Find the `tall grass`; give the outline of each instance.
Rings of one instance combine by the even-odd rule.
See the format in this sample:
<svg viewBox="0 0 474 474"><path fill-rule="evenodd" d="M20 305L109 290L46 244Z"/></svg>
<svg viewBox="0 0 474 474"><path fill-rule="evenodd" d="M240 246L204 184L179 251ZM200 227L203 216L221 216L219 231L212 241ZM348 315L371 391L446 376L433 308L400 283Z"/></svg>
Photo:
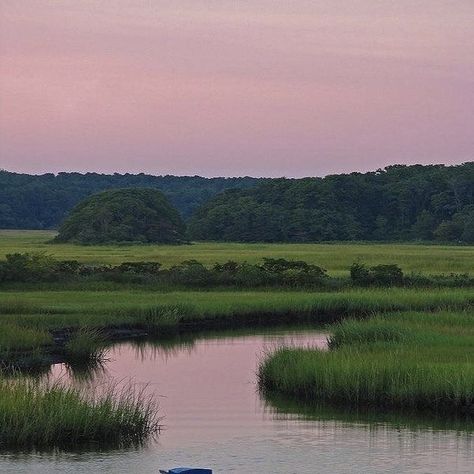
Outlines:
<svg viewBox="0 0 474 474"><path fill-rule="evenodd" d="M260 385L264 391L274 391L304 400L320 400L334 404L370 408L397 408L446 414L460 414L474 418L474 315L470 312L461 313L443 312L429 314L412 313L386 315L364 321L344 321L335 330L330 342L331 351L322 351L314 349L279 349L264 360L259 369Z"/></svg>
<svg viewBox="0 0 474 474"><path fill-rule="evenodd" d="M30 351L39 349L52 344L53 340L50 333L43 329L28 328L22 327L12 323L0 324L0 356L10 353L12 351Z"/></svg>
<svg viewBox="0 0 474 474"><path fill-rule="evenodd" d="M132 319L154 311L158 308L166 306L178 306L184 309L183 313L208 317L248 313L321 312L341 312L349 315L353 312L363 312L368 313L380 311L429 310L443 308L463 308L474 303L474 295L471 289L464 288L452 289L413 289L401 288L379 289L364 289L360 288L337 292L250 291L174 291L162 293L147 291L41 291L7 292L0 294L0 319L5 319L5 315L16 315L15 320L21 320L23 315L37 315L39 320L65 320L93 316L99 321L103 318L109 320ZM21 300L21 311L16 310Z"/></svg>
<svg viewBox="0 0 474 474"><path fill-rule="evenodd" d="M8 379L2 378L0 382L0 449L13 448L38 449L58 447L76 447L98 442L102 446L121 446L143 442L158 429L158 421L155 401L130 386L118 390L113 386L92 395L71 387L66 387L58 383L43 384L39 382L22 378Z"/></svg>
<svg viewBox="0 0 474 474"><path fill-rule="evenodd" d="M9 309L8 300L18 301L20 294L5 294L0 296L0 334L2 326L7 328L0 340L14 348L27 347L30 339L34 336L39 339L37 345L50 339L47 331L56 331L67 327L75 335L69 345L70 352L93 354L101 345L98 337L100 332L112 327L140 328L161 336L177 331L244 326L250 324L262 325L305 322L332 323L343 318L354 317L366 317L376 313L413 310L433 311L443 309L461 310L474 307L474 296L469 289L443 290L397 289L361 289L338 292L305 293L301 292L174 292L159 294L141 291L132 293L110 292L24 292L23 297L23 313L1 314L2 309ZM404 330L399 323L395 323L399 332ZM80 331L87 331L82 337ZM394 328L384 329L393 332Z"/></svg>
<svg viewBox="0 0 474 474"><path fill-rule="evenodd" d="M106 352L106 341L104 336L101 331L93 328L81 327L70 338L65 344L64 348L66 361L78 364L93 365L100 364L105 360Z"/></svg>

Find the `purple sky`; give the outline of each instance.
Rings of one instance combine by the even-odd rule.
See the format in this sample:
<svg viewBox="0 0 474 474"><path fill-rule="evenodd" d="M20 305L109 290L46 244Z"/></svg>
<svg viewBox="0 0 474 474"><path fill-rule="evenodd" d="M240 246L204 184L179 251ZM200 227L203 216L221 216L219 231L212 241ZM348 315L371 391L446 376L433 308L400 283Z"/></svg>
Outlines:
<svg viewBox="0 0 474 474"><path fill-rule="evenodd" d="M474 0L30 0L0 0L0 168L22 172L93 171L215 175L293 176L322 175L334 172L375 169L392 163L458 163L474 160Z"/></svg>

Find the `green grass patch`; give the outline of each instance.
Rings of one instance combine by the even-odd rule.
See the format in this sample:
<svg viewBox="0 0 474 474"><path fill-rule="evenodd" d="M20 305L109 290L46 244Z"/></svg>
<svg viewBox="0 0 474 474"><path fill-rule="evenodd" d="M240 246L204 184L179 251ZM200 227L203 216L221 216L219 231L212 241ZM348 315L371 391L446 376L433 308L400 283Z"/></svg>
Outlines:
<svg viewBox="0 0 474 474"><path fill-rule="evenodd" d="M65 344L64 348L66 360L70 363L89 365L101 364L104 361L106 352L106 341L100 330L86 327L82 327L75 331Z"/></svg>
<svg viewBox="0 0 474 474"><path fill-rule="evenodd" d="M441 415L462 415L470 418L474 417L474 315L470 309L464 312L446 312L423 313L413 312L379 315L375 318L361 321L347 320L337 325L330 340L331 351L323 351L312 349L279 349L263 361L259 370L260 385L264 391L283 394L307 401L319 401L370 409L398 409L418 411L428 411Z"/></svg>
<svg viewBox="0 0 474 474"><path fill-rule="evenodd" d="M4 356L13 351L32 351L41 349L53 342L51 335L47 330L43 329L30 328L26 327L21 327L13 323L0 324L0 355Z"/></svg>
<svg viewBox="0 0 474 474"><path fill-rule="evenodd" d="M35 449L77 447L85 445L96 444L102 447L121 447L126 445L142 443L157 430L156 408L152 399L130 386L118 390L114 387L103 389L100 394L88 394L75 388L64 386L58 383L48 385L36 381L20 378L9 379L0 378L0 449L14 448Z"/></svg>
<svg viewBox="0 0 474 474"><path fill-rule="evenodd" d="M48 329L70 327L85 327L102 328L113 325L123 325L153 327L157 326L168 327L186 323L193 324L208 322L217 326L223 322L245 322L249 319L258 319L263 323L267 320L282 320L286 322L295 322L312 319L318 322L332 322L336 319L353 315L368 315L378 312L420 310L432 311L445 308L460 309L471 307L474 303L474 294L468 289L437 290L429 289L421 290L395 288L391 289L355 289L339 292L244 291L176 291L165 293L142 291L79 292L63 291L4 292L0 296L0 324L7 323L35 329Z"/></svg>

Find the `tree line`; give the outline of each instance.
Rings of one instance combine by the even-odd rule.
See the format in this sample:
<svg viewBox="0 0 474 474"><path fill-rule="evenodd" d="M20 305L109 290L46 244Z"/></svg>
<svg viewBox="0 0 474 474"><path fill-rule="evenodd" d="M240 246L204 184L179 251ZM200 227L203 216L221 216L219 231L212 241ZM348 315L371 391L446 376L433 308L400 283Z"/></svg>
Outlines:
<svg viewBox="0 0 474 474"><path fill-rule="evenodd" d="M234 178L207 178L196 176L155 176L144 174L129 174L67 173L34 175L14 173L0 170L0 229L57 229L73 207L89 195L108 189L129 188L155 188L161 190L184 219L188 218L197 208L214 196L229 188L245 188L255 185L260 179L250 177Z"/></svg>
<svg viewBox="0 0 474 474"><path fill-rule="evenodd" d="M322 178L286 179L272 179L251 188L242 190L228 190L213 198L194 213L188 225L188 232L191 239L254 242L308 242L348 240L432 240L474 243L474 161L456 166L432 165L392 166L372 172L332 175Z"/></svg>
<svg viewBox="0 0 474 474"><path fill-rule="evenodd" d="M435 165L394 165L373 172L330 175L323 178L305 178L301 179L215 178L137 175L60 173L35 176L0 171L0 228L18 228L41 229L58 228L74 205L89 195L106 189L119 188L155 188L160 190L178 210L187 223L187 239L196 240L255 242L306 242L364 240L373 241L436 240L445 242L474 243L474 161L455 166Z"/></svg>

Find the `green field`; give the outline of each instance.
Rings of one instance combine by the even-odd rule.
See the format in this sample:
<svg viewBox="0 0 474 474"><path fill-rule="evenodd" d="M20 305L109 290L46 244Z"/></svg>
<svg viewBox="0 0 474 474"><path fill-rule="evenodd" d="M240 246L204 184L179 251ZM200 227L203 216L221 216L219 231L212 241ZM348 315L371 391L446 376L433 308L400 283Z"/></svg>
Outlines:
<svg viewBox="0 0 474 474"><path fill-rule="evenodd" d="M327 269L331 276L346 275L351 264L359 259L369 265L396 263L405 271L428 274L457 273L472 273L474 266L474 246L425 245L419 244L330 243L326 244L258 244L222 243L195 243L191 245L123 245L81 246L69 244L51 244L47 243L56 235L54 231L2 231L0 233L0 258L9 253L22 252L45 252L59 259L77 259L83 262L117 264L127 261L156 261L168 266L190 259L195 259L204 264L208 265L229 260L255 262L261 261L262 257L281 258L300 260L319 265Z"/></svg>

